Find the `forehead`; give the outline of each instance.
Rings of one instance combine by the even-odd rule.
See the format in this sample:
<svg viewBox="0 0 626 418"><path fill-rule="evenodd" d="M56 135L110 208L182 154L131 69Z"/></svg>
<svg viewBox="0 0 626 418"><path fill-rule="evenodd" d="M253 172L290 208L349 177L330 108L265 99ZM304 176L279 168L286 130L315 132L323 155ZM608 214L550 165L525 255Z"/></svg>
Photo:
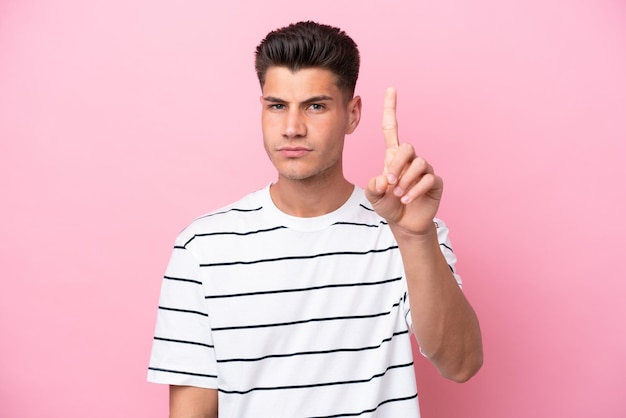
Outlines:
<svg viewBox="0 0 626 418"><path fill-rule="evenodd" d="M325 95L333 97L340 97L341 93L336 81L336 76L329 70L322 68L306 68L298 70L294 72L286 67L271 67L266 71L265 81L262 90L264 96L271 96L286 99L306 100L307 98L321 95Z"/></svg>

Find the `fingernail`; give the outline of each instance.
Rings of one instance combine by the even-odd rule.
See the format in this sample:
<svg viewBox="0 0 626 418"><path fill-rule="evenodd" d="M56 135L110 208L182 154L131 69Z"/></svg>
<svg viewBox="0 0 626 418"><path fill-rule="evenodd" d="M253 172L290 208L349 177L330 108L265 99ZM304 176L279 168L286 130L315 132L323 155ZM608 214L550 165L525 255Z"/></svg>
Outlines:
<svg viewBox="0 0 626 418"><path fill-rule="evenodd" d="M394 188L394 194L399 197L400 195L401 197L404 192L400 187L395 187L397 188Z"/></svg>
<svg viewBox="0 0 626 418"><path fill-rule="evenodd" d="M395 184L397 180L395 176L392 174L387 174L387 179L390 185L391 184Z"/></svg>

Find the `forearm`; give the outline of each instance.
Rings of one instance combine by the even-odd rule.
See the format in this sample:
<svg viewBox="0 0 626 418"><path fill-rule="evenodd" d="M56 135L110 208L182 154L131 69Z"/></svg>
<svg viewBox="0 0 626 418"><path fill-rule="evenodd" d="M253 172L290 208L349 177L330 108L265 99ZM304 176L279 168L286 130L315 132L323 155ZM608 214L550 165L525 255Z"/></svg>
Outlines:
<svg viewBox="0 0 626 418"><path fill-rule="evenodd" d="M180 386L170 385L170 418L217 418L218 414L218 396L216 390L189 386Z"/></svg>
<svg viewBox="0 0 626 418"><path fill-rule="evenodd" d="M426 235L415 235L399 230L393 230L402 255L411 305L411 314L414 333L422 351L438 369L443 376L456 381L465 381L472 377L482 365L482 340L478 320L474 311L460 289L440 249L435 225Z"/></svg>

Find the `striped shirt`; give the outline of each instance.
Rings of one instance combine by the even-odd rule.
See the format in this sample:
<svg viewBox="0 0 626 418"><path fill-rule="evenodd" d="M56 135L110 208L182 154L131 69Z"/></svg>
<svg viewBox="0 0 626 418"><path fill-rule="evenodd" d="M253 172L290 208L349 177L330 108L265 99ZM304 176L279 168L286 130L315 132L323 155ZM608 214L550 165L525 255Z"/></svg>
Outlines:
<svg viewBox="0 0 626 418"><path fill-rule="evenodd" d="M388 225L373 210L362 189L356 188L347 202L336 211L319 217L301 218L286 215L276 208L266 187L233 204L197 219L178 236L162 285L148 381L218 389L220 417L419 417L410 335L410 307L399 250ZM435 219L442 251L454 273L456 259L449 244L445 224Z"/></svg>

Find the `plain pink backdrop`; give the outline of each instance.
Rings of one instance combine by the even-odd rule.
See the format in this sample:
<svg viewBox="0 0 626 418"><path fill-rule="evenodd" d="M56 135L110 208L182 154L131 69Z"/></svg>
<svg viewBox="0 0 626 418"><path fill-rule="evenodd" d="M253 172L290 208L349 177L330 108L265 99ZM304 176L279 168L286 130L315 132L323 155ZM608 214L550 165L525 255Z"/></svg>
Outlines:
<svg viewBox="0 0 626 418"><path fill-rule="evenodd" d="M525 417L626 417L623 377L626 367L626 282L623 277L626 201L626 45L626 5L618 0L500 0L256 2L77 0L0 0L0 185L2 191L0 325L0 417L166 417L167 388L145 382L159 287L175 236L189 221L275 179L262 148L259 123L259 88L253 70L253 48L268 31L297 20L312 19L344 27L361 46L362 70L357 90L364 100L363 124L347 140L346 174L361 186L381 168L383 144L379 126L383 93L388 84L398 88L400 135L432 162L447 184L440 215L449 224L467 294L479 315L484 336L485 366L475 378L462 386L441 379L427 361L417 357L416 368L424 417L520 418Z"/></svg>

